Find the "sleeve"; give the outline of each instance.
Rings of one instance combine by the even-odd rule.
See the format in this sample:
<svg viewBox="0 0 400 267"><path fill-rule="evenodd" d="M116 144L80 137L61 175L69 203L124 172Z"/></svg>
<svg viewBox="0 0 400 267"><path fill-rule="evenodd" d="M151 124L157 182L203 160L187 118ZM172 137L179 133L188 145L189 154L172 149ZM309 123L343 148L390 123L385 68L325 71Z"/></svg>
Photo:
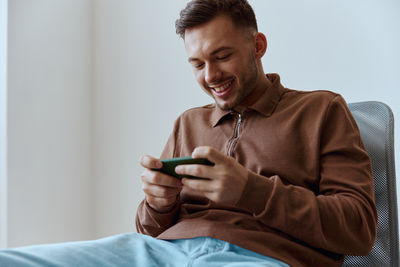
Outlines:
<svg viewBox="0 0 400 267"><path fill-rule="evenodd" d="M157 236L174 224L176 222L178 214L180 210L180 200L178 199L177 204L173 209L173 210L167 213L161 213L151 208L148 204L145 199L139 204L137 211L135 220L136 224L136 229L138 233L149 235L154 237ZM161 159L168 158L176 156L175 155L176 148L175 148L178 136L179 128L179 118L175 122L173 131L169 137L168 140L160 157Z"/></svg>
<svg viewBox="0 0 400 267"><path fill-rule="evenodd" d="M320 131L320 176L317 193L303 187L287 184L277 175L268 178L249 171L247 185L237 205L242 208L249 210L257 220L268 226L283 232L314 247L341 254L366 255L372 248L376 237L377 215L374 199L374 186L370 160L362 142L358 128L343 98L338 95L330 103L326 110L325 119Z"/></svg>

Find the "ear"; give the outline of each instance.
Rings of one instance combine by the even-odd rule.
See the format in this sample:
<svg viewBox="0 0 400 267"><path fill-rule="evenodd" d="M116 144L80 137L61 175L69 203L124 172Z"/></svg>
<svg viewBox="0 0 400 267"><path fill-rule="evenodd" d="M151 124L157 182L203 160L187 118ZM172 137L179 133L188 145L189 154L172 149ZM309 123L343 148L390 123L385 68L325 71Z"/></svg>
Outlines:
<svg viewBox="0 0 400 267"><path fill-rule="evenodd" d="M261 59L264 55L266 53L267 47L267 41L265 35L262 33L259 32L254 35L255 41L255 55L257 59Z"/></svg>

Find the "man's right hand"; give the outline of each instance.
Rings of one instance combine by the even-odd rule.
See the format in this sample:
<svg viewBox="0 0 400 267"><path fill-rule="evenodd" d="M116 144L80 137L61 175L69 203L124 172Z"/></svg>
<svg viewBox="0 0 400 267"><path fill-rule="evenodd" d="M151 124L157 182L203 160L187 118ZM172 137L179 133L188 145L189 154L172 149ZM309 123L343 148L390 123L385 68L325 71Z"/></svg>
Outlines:
<svg viewBox="0 0 400 267"><path fill-rule="evenodd" d="M151 169L158 169L162 167L162 164L160 160L149 156L144 156L140 158L140 163L146 170L142 173L141 177L146 200L150 207L159 212L164 213L168 212L172 210L176 204L179 195L182 189L182 184L180 180L176 178L157 171Z"/></svg>

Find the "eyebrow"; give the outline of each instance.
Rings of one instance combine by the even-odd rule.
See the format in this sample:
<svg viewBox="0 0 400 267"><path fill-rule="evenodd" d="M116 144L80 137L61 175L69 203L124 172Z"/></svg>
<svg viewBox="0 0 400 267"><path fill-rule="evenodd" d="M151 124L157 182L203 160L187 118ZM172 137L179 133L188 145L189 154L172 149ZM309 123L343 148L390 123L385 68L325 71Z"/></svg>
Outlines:
<svg viewBox="0 0 400 267"><path fill-rule="evenodd" d="M222 47L215 49L217 50L212 51L210 55L214 55L222 51L227 50L233 49L233 48L228 46L224 46ZM198 61L199 59L197 58L189 57L188 60L189 63L193 61Z"/></svg>

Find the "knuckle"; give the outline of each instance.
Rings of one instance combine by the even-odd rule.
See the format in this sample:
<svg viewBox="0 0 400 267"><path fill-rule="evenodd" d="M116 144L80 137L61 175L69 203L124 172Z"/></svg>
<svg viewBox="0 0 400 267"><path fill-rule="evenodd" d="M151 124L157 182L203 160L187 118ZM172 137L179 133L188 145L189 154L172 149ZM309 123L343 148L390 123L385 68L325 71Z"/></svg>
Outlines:
<svg viewBox="0 0 400 267"><path fill-rule="evenodd" d="M214 190L217 192L219 192L223 191L224 186L223 185L222 183L218 183L214 186Z"/></svg>
<svg viewBox="0 0 400 267"><path fill-rule="evenodd" d="M220 194L215 193L213 196L213 200L216 202L221 202L222 199Z"/></svg>
<svg viewBox="0 0 400 267"><path fill-rule="evenodd" d="M150 191L146 188L141 189L143 190L143 191L146 195L150 195Z"/></svg>
<svg viewBox="0 0 400 267"><path fill-rule="evenodd" d="M191 179L189 179L185 178L184 185L185 187L191 189L191 190L195 190L196 189L194 184L192 183Z"/></svg>
<svg viewBox="0 0 400 267"><path fill-rule="evenodd" d="M160 198L158 199L159 203L157 203L161 206L168 206L170 203L169 199L165 198Z"/></svg>
<svg viewBox="0 0 400 267"><path fill-rule="evenodd" d="M194 166L191 172L194 176L201 176L201 167L197 165L195 166Z"/></svg>
<svg viewBox="0 0 400 267"><path fill-rule="evenodd" d="M142 182L142 190L144 191L148 189L148 184L144 182L143 184Z"/></svg>
<svg viewBox="0 0 400 267"><path fill-rule="evenodd" d="M146 202L150 204L154 204L155 203L154 199L155 198L149 195L146 195Z"/></svg>
<svg viewBox="0 0 400 267"><path fill-rule="evenodd" d="M208 155L209 155L213 153L213 148L211 147L205 147L204 149L204 153Z"/></svg>
<svg viewBox="0 0 400 267"><path fill-rule="evenodd" d="M153 195L153 190L151 186L147 184L144 184L142 187L143 192L147 195L149 196Z"/></svg>
<svg viewBox="0 0 400 267"><path fill-rule="evenodd" d="M141 179L143 182L147 181L147 172L145 171L143 172L142 172L141 176L140 174Z"/></svg>
<svg viewBox="0 0 400 267"><path fill-rule="evenodd" d="M160 187L159 190L159 196L164 197L168 195L168 189L164 187Z"/></svg>
<svg viewBox="0 0 400 267"><path fill-rule="evenodd" d="M228 170L224 170L220 175L221 181L229 181L230 179L230 174Z"/></svg>
<svg viewBox="0 0 400 267"><path fill-rule="evenodd" d="M141 178L143 182L146 182L151 183L155 183L157 178L157 173L154 171L146 170L142 173Z"/></svg>
<svg viewBox="0 0 400 267"><path fill-rule="evenodd" d="M152 171L150 175L149 174L150 182L154 184L159 184L160 182L160 180L159 173L155 171Z"/></svg>

